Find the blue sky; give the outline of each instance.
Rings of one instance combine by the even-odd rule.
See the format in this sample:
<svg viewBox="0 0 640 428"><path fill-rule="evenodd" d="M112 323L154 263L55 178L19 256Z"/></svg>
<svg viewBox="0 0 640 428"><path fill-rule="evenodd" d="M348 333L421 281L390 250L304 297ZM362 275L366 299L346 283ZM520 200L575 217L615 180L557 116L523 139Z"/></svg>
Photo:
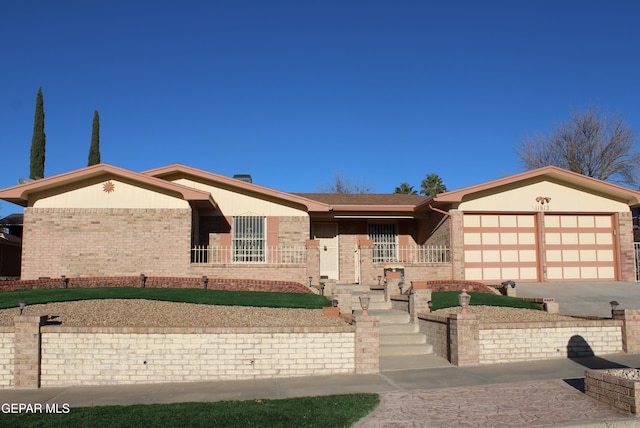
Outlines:
<svg viewBox="0 0 640 428"><path fill-rule="evenodd" d="M93 111L100 111L102 161L138 172L176 162L230 176L239 173L252 174L255 183L285 191L312 192L332 181L335 174L369 186L374 193L390 193L403 181L419 189L422 178L435 171L452 190L524 171L513 150L525 133L548 132L559 122L568 119L571 110L593 104L620 114L640 133L640 2L634 0L384 1L369 0L223 1L22 1L0 2L0 36L2 51L0 90L0 144L3 149L0 188L12 186L29 174L29 155L37 90L43 86L47 141L45 175L49 176L87 166ZM4 202L0 215L8 215L15 206Z"/></svg>

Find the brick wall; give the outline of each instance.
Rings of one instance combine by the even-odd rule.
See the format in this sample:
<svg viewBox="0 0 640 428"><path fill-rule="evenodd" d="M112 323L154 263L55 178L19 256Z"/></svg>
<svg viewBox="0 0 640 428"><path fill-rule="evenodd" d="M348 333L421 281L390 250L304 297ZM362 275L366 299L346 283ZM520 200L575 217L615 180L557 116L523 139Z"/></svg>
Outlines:
<svg viewBox="0 0 640 428"><path fill-rule="evenodd" d="M68 288L134 287L142 287L140 275L133 277L98 277L66 278L66 281L61 278L56 278L32 280L4 281L0 282L0 291L15 291L35 289L41 289L64 288L65 281ZM207 288L218 290L247 291L309 293L313 292L305 284L286 280L279 281L266 279L237 279L231 278L209 277L207 281ZM202 274L197 277L144 277L144 286L148 288L204 288Z"/></svg>
<svg viewBox="0 0 640 428"><path fill-rule="evenodd" d="M449 325L448 318L444 317L423 314L418 316L418 323L420 332L426 335L427 343L432 345L434 354L448 360L450 359L449 350L449 344L448 340L449 334Z"/></svg>
<svg viewBox="0 0 640 428"><path fill-rule="evenodd" d="M270 378L351 373L355 372L354 333L352 326L325 328L148 328L91 328L47 326L42 328L41 386L46 387L70 385L155 383Z"/></svg>
<svg viewBox="0 0 640 428"><path fill-rule="evenodd" d="M24 214L23 253L21 279L34 279L39 277L80 276L111 276L134 275L143 272L148 275L167 276L187 276L190 261L191 225L191 209L76 209L26 208Z"/></svg>
<svg viewBox="0 0 640 428"><path fill-rule="evenodd" d="M421 332L427 336L427 342L433 346L434 354L446 358L454 364L468 365L540 360L556 358L579 357L611 354L623 351L623 322L616 320L584 320L580 319L565 321L518 323L510 323L506 324L468 321L464 319L438 316L420 313L418 321ZM632 334L637 334L637 329L630 325L629 329Z"/></svg>
<svg viewBox="0 0 640 428"><path fill-rule="evenodd" d="M482 326L479 332L479 358L481 364L491 364L503 362L528 361L556 358L579 357L610 354L622 352L622 342L621 323L609 321L588 321L564 322L549 323L519 323L517 328L489 328Z"/></svg>
<svg viewBox="0 0 640 428"><path fill-rule="evenodd" d="M307 240L310 236L310 222L308 217L294 216L278 217L279 229L278 243L280 246L291 247L296 247L305 246Z"/></svg>
<svg viewBox="0 0 640 428"><path fill-rule="evenodd" d="M194 276L199 276L206 275L211 278L227 278L231 276L238 278L252 280L285 281L296 282L303 284L308 284L308 270L306 264L296 265L255 264L251 265L235 264L219 265L191 264L189 271L189 275ZM317 284L319 274L313 275Z"/></svg>
<svg viewBox="0 0 640 428"><path fill-rule="evenodd" d="M11 327L0 327L0 388L13 387L14 356L15 351L14 344L14 329Z"/></svg>
<svg viewBox="0 0 640 428"><path fill-rule="evenodd" d="M47 316L15 316L13 327L0 327L0 388L31 388L74 385L123 384L253 379L353 373L377 373L379 369L379 321L376 317L357 316L348 323L332 327L241 327L237 328L191 327L70 327L46 324Z"/></svg>

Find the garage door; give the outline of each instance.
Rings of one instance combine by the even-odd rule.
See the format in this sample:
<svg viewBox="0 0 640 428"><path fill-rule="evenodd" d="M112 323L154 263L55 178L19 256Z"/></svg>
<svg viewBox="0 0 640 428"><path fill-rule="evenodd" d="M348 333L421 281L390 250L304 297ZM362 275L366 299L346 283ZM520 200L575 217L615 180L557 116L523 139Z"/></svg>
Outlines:
<svg viewBox="0 0 640 428"><path fill-rule="evenodd" d="M612 215L553 215L545 214L544 221L545 253L547 265L547 280L616 280L616 265L614 231L614 219Z"/></svg>
<svg viewBox="0 0 640 428"><path fill-rule="evenodd" d="M538 269L535 214L512 215L494 214L465 214L463 218L464 260L465 280L492 281L517 280L538 281Z"/></svg>

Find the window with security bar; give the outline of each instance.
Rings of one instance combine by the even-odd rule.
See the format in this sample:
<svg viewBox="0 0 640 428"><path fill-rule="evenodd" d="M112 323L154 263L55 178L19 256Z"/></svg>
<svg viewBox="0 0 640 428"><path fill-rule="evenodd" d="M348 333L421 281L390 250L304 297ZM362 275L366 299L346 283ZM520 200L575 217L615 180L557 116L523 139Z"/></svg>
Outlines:
<svg viewBox="0 0 640 428"><path fill-rule="evenodd" d="M266 218L261 216L233 216L232 241L232 253L233 257L232 261L238 263L253 263L266 261Z"/></svg>
<svg viewBox="0 0 640 428"><path fill-rule="evenodd" d="M393 262L397 261L397 251L398 245L396 224L381 223L379 224L369 224L369 237L373 242L373 261L378 263L383 262Z"/></svg>

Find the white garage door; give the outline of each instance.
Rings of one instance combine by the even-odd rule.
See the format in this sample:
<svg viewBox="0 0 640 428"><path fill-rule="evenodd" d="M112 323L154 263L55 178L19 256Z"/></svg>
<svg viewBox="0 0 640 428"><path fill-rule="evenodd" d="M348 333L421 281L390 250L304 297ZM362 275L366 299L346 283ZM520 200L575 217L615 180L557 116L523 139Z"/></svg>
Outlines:
<svg viewBox="0 0 640 428"><path fill-rule="evenodd" d="M555 215L545 214L544 221L545 254L546 258L548 280L616 280L616 265L614 231L614 217L610 215Z"/></svg>
<svg viewBox="0 0 640 428"><path fill-rule="evenodd" d="M479 281L496 281L515 280L538 281L538 269L535 215L531 214L468 214L463 215L464 259L465 279Z"/></svg>

